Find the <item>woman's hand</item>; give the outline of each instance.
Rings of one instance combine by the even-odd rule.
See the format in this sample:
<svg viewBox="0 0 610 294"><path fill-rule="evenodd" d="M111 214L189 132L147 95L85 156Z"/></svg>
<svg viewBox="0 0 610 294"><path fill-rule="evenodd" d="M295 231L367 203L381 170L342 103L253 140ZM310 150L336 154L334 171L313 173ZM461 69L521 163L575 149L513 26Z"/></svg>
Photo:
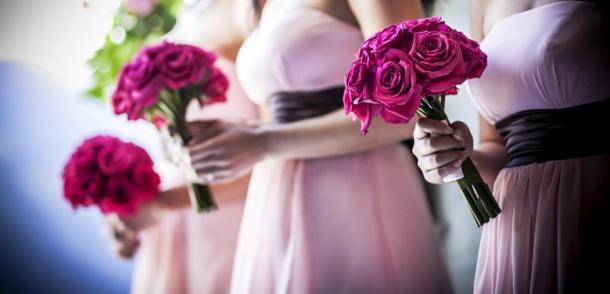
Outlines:
<svg viewBox="0 0 610 294"><path fill-rule="evenodd" d="M267 149L266 136L261 132L257 126L251 124L223 122L216 120L210 121L201 121L190 123L189 126L193 135L193 139L188 146L191 164L198 177L207 183L227 183L245 175L251 170L254 165L266 157Z"/></svg>
<svg viewBox="0 0 610 294"><path fill-rule="evenodd" d="M473 152L473 140L468 126L462 122L455 122L450 126L441 121L424 118L420 118L417 123L414 132L414 142L413 152L418 159L418 165L423 172L426 180L432 183L440 184L454 181L463 177L461 169L461 163Z"/></svg>
<svg viewBox="0 0 610 294"><path fill-rule="evenodd" d="M135 215L129 217L116 215L117 214L110 215L105 218L105 231L112 244L113 251L120 257L125 259L129 259L133 257L140 245L139 234L142 231L157 224L160 218L160 211L154 201L140 207L138 211Z"/></svg>

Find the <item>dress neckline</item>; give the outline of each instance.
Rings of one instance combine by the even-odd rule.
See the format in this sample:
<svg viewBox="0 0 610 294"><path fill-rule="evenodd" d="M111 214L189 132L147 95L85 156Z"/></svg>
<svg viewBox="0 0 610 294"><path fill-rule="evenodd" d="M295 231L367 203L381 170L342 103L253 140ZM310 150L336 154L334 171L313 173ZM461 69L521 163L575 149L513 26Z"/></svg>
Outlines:
<svg viewBox="0 0 610 294"><path fill-rule="evenodd" d="M360 28L344 20L340 19L337 17L319 9L306 6L299 5L294 7L296 8L294 9L301 9L303 10L312 12L312 13L320 15L325 18L340 25L350 29L360 31Z"/></svg>
<svg viewBox="0 0 610 294"><path fill-rule="evenodd" d="M543 10L552 7L566 4L570 3L570 5L581 5L579 4L596 5L593 3L585 1L571 0L565 0L563 1L559 1L546 4L542 5L523 11L507 16L501 19L492 25L487 33L485 34L485 38L493 33L493 32L499 25L512 19L515 17L526 14L534 13L540 10Z"/></svg>
<svg viewBox="0 0 610 294"><path fill-rule="evenodd" d="M360 28L348 22L326 12L319 9L300 4L296 3L286 3L287 0L273 1L269 0L263 9L261 13L261 18L263 18L264 14L268 13L268 9L283 2L285 2L281 4L287 5L290 9L301 10L313 13L323 17L324 18L341 26L348 28L348 29L360 31ZM258 28L260 24L255 28L258 29Z"/></svg>

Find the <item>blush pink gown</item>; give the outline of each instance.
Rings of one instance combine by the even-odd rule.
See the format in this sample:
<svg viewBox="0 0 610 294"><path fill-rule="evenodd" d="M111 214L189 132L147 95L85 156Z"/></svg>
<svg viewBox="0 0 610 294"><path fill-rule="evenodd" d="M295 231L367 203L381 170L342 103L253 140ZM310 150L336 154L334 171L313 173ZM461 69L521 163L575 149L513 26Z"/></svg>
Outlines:
<svg viewBox="0 0 610 294"><path fill-rule="evenodd" d="M219 210L206 214L197 214L190 208L166 216L158 226L143 232L141 246L137 258L131 292L136 294L165 293L228 293L237 239L244 203L236 200L232 203L220 205ZM190 105L187 116L189 120L203 119L248 120L257 118L258 108L246 98L236 80L234 64L229 60L219 57L217 64L231 81L226 103L207 106L202 110L196 103ZM180 185L183 181L181 173L170 168L160 170L165 188Z"/></svg>
<svg viewBox="0 0 610 294"><path fill-rule="evenodd" d="M493 192L503 210L499 216L483 227L474 288L476 293L565 293L586 286L575 280L593 280L588 286L607 285L603 278L596 281L595 273L591 277L574 276L577 271L594 273L593 263L607 268L608 257L607 226L608 202L610 195L610 155L601 155L581 158L551 161L502 169L495 182ZM489 56L489 66L480 79L469 82L468 87L482 115L492 124L516 112L532 109L550 109L565 108L600 101L610 97L610 71L599 44L602 36L600 29L600 17L593 4L579 1L564 1L541 6L506 18L495 25L482 43L482 48ZM600 138L565 138L566 145L581 140L607 140L608 127L591 125L600 130Z"/></svg>
<svg viewBox="0 0 610 294"><path fill-rule="evenodd" d="M296 160L265 160L254 167L249 189L239 238L231 290L238 293L451 293L451 287L439 244L413 159L405 147L397 143L364 152L318 159ZM320 11L304 7L294 0L267 1L258 27L245 42L237 58L238 77L248 96L260 105L266 105L268 97L279 91L313 91L342 85L344 75L363 39L360 30Z"/></svg>

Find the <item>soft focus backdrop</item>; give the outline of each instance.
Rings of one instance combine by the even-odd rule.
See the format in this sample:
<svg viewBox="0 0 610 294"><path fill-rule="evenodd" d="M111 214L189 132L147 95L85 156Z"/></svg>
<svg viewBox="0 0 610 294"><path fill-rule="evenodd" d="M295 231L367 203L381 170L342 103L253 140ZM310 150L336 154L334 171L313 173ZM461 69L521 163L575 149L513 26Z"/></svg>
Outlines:
<svg viewBox="0 0 610 294"><path fill-rule="evenodd" d="M105 36L113 26L113 14L120 0L56 0L50 1L28 0L0 0L0 234L2 241L0 252L0 291L7 290L14 292L124 293L129 291L132 263L115 258L100 233L102 218L98 211L91 209L74 212L62 198L60 175L66 159L80 141L90 135L101 133L114 134L143 146L156 158L160 157L159 140L153 127L145 123L134 123L115 117L104 102L87 98L82 93L93 85L95 80L86 62L105 41ZM443 239L451 273L458 293L471 293L480 231L476 228L456 185L434 186L432 196L438 212L439 232ZM439 0L432 14L443 16L453 27L468 32L469 16L468 0ZM477 114L466 93L463 89L458 96L448 99L448 112L451 119L466 121L477 134Z"/></svg>

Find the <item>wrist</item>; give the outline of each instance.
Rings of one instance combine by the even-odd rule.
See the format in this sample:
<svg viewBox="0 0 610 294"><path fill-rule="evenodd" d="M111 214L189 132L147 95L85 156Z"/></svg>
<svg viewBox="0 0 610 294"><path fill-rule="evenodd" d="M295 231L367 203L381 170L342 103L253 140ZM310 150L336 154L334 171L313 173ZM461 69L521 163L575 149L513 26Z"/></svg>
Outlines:
<svg viewBox="0 0 610 294"><path fill-rule="evenodd" d="M168 195L167 190L163 191L160 191L155 199L146 204L145 210L146 209L149 216L154 220L158 220L167 212L168 208Z"/></svg>
<svg viewBox="0 0 610 294"><path fill-rule="evenodd" d="M259 145L261 149L262 157L263 160L275 157L276 152L273 147L275 145L271 143L275 140L276 134L272 128L268 126L261 126L255 131L259 139Z"/></svg>

